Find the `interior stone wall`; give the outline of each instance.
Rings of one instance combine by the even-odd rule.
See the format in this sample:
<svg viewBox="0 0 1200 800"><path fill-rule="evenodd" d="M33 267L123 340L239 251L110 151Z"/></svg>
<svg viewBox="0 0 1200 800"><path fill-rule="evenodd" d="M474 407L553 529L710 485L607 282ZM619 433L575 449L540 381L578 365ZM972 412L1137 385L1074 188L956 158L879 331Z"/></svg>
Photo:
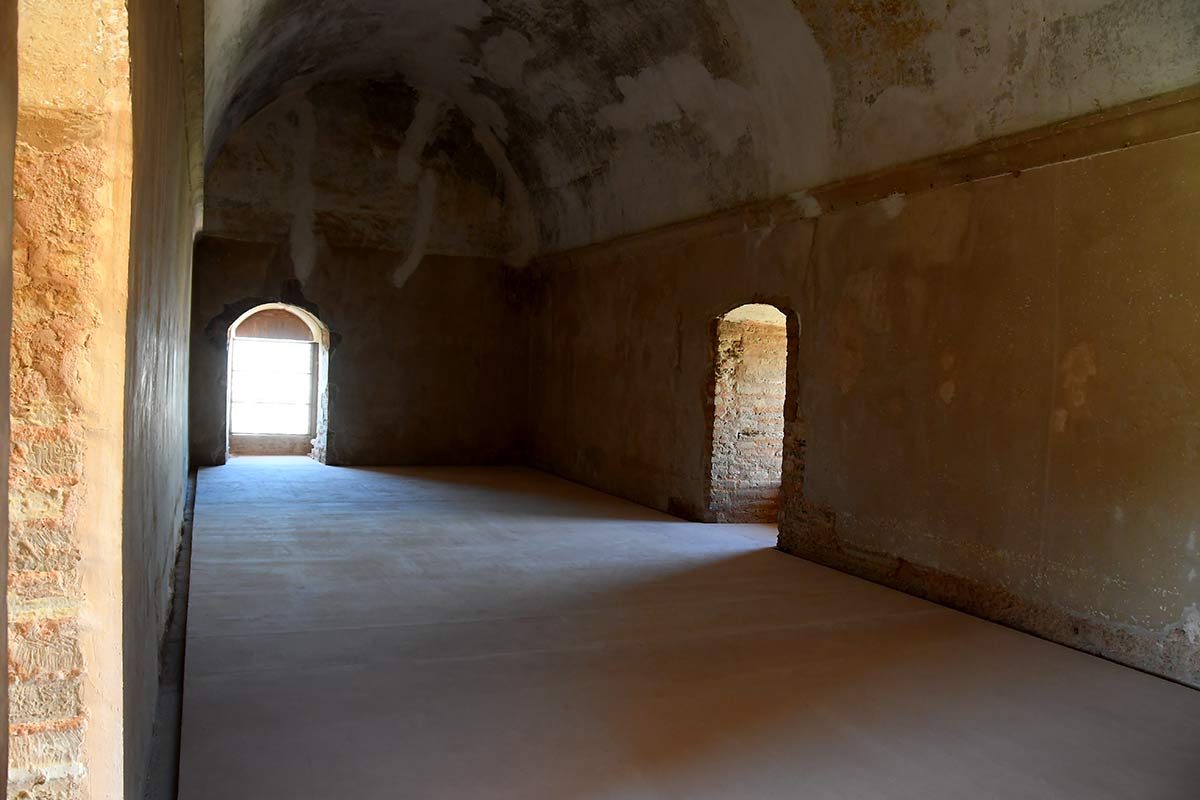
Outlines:
<svg viewBox="0 0 1200 800"><path fill-rule="evenodd" d="M21 77L14 186L11 402L9 673L9 797L116 797L122 794L122 741L121 497L124 408L125 318L129 264L131 125L127 10L122 0L101 0L95 3L20 3L19 68Z"/></svg>
<svg viewBox="0 0 1200 800"><path fill-rule="evenodd" d="M12 316L12 259L13 175L17 118L18 81L17 66L17 7L15 3L5 3L0 8L0 354L9 354ZM8 403L9 391L9 363L5 362L0 371L0 496L7 497L10 446ZM0 529L6 533L0 537L0 563L6 566L1 577L3 590L0 594L0 619L7 620L8 510L7 503L0 503ZM8 740L8 723L0 726L0 759L7 764ZM8 680L0 682L0 713L8 716ZM0 778L0 788L6 788L7 773ZM7 664L7 636L3 644Z"/></svg>
<svg viewBox="0 0 1200 800"><path fill-rule="evenodd" d="M787 435L780 544L784 549L1156 673L1200 687L1200 468L1195 431L1200 430L1200 280L1197 276L1200 136L1192 133L979 181L953 182L805 219L812 207L759 206L548 259L538 265L533 293L530 401L533 463L561 475L684 517L702 518L712 319L740 303L762 302L798 312L803 331L788 378ZM1055 145L1077 151L1080 137L1104 141L1100 125L1089 129Z"/></svg>
<svg viewBox="0 0 1200 800"><path fill-rule="evenodd" d="M713 374L713 321L735 307L749 303L769 303L787 312L796 309L806 276L813 226L788 206L782 215L751 208L644 236L565 254L536 264L531 279L530 401L531 459L535 465L568 478L689 519L704 520L710 456L708 440ZM794 424L787 436L798 435Z"/></svg>
<svg viewBox="0 0 1200 800"><path fill-rule="evenodd" d="M717 325L711 440L712 449L706 519L718 522L777 522L782 477L788 341L787 328L780 313L781 325L742 319L722 318Z"/></svg>
<svg viewBox="0 0 1200 800"><path fill-rule="evenodd" d="M225 462L228 326L247 310L264 302L286 302L314 312L330 328L328 463L347 465L446 464L517 463L524 410L527 338L517 297L516 278L493 258L427 256L401 287L391 279L404 254L386 250L332 246L322 249L303 285L296 277L288 244L253 243L207 236L198 241L195 256L191 351L190 427L191 461L197 467Z"/></svg>
<svg viewBox="0 0 1200 800"><path fill-rule="evenodd" d="M196 213L193 204L179 17L175 5L143 0L128 0L133 122L132 218L125 353L124 470L122 513L122 542L124 798L143 797L158 687L159 655L171 601L173 569L181 531L187 474L187 372L192 244Z"/></svg>

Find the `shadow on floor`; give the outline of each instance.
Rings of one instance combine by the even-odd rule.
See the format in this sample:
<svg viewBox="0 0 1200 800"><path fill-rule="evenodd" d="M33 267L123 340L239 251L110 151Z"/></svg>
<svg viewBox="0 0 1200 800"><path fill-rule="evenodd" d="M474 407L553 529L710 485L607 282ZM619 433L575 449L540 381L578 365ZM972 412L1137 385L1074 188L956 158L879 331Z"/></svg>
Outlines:
<svg viewBox="0 0 1200 800"><path fill-rule="evenodd" d="M528 470L341 470L315 467L304 481L276 471L265 483L249 469L203 474L215 497L198 512L198 540L207 548L196 581L198 637L189 636L183 800L248 794L257 797L410 797L422 800L751 800L755 798L1194 797L1195 753L1200 751L1200 700L1184 689L779 553L721 526L688 524Z"/></svg>
<svg viewBox="0 0 1200 800"><path fill-rule="evenodd" d="M433 497L448 498L456 505L485 502L499 511L517 511L530 516L636 522L687 522L679 518L596 490L530 467L520 466L484 467L405 467L325 466L305 457L283 456L238 456L214 471L230 484L240 484L246 496L259 500L294 493L298 476L320 476L322 494L302 498L307 503L338 502L341 486L363 487L364 482L379 487L378 502L426 501Z"/></svg>
<svg viewBox="0 0 1200 800"><path fill-rule="evenodd" d="M948 653L973 637L970 628L947 623L954 615L916 600L886 614L870 601L810 585L780 585L779 578L803 578L802 563L772 550L757 550L620 586L545 596L545 615L570 622L543 624L539 636L527 633L537 620L512 628L513 636L481 641L475 625L438 627L429 638L410 638L392 656L399 662L413 661L474 682L470 694L479 701L453 707L458 735L440 740L462 758L453 771L434 751L417 760L424 766L406 769L406 787L419 797L452 798L474 786L493 787L486 797L608 798L679 797L795 797L797 771L777 761L781 741L810 754L830 749L830 734L841 723L892 728L920 711L921 700L904 696L903 678L927 663L930 652ZM494 702L496 692L524 696L531 691L544 696L522 708ZM866 597L887 592L863 584ZM498 723L508 732L503 738L492 735ZM521 618L528 610L516 608L510 618ZM494 608L499 618L510 617L502 606Z"/></svg>

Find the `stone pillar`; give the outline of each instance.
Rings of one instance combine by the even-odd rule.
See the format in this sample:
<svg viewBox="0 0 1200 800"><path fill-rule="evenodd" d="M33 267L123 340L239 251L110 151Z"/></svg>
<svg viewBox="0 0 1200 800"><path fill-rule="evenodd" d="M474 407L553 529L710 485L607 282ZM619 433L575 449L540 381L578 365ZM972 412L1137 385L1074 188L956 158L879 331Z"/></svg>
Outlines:
<svg viewBox="0 0 1200 800"><path fill-rule="evenodd" d="M122 793L121 491L123 464L123 409L132 155L127 13L122 0L21 0L18 57L21 80L16 146L11 387L10 604L9 613L10 750L9 797L118 798Z"/></svg>
<svg viewBox="0 0 1200 800"><path fill-rule="evenodd" d="M14 2L0 4L0 353L8 354L11 328L12 224L13 170L17 108L17 8ZM0 372L0 496L7 497L10 443L8 406L9 386L8 362ZM7 569L0 570L0 615L7 616ZM8 717L8 684L4 680L0 685L0 711ZM0 753L7 760L8 738L7 725L0 726ZM0 535L0 564L8 565L8 539ZM0 530L8 531L8 511L6 503L0 503Z"/></svg>

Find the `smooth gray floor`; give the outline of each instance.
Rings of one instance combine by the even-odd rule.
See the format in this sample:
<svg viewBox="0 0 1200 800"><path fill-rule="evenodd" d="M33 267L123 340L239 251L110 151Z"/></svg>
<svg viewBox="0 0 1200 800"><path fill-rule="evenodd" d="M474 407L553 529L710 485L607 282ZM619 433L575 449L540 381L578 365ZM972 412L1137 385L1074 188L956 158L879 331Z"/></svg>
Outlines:
<svg viewBox="0 0 1200 800"><path fill-rule="evenodd" d="M532 471L516 469L337 469L300 459L235 459L229 466L201 471L197 496L185 683L180 797L186 800L347 798L435 800L751 800L755 798L1040 798L1200 798L1200 693L978 620L771 550L773 531L767 526L693 525Z"/></svg>

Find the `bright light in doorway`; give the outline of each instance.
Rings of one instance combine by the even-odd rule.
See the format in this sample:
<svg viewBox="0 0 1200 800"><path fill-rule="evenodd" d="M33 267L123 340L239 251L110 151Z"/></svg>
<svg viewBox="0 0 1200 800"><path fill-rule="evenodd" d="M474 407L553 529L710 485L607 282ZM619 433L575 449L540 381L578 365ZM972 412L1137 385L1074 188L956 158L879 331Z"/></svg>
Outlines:
<svg viewBox="0 0 1200 800"><path fill-rule="evenodd" d="M232 342L231 365L231 433L238 434L304 435L313 434L313 373L316 343L310 342L235 337Z"/></svg>

